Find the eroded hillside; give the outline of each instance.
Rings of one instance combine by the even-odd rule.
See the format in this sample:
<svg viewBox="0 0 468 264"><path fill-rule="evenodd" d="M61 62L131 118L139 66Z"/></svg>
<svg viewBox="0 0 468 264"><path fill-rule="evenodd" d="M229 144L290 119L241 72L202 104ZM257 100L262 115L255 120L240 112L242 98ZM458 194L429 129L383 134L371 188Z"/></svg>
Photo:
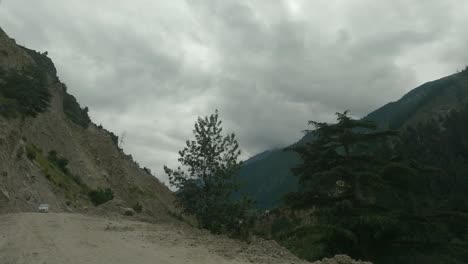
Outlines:
<svg viewBox="0 0 468 264"><path fill-rule="evenodd" d="M87 109L82 109L76 102L75 98L67 93L65 85L58 78L52 62L46 55L21 47L0 30L0 83L2 87L0 94L0 212L15 212L36 210L38 203L50 203L52 211L84 211L93 207L86 193L92 190L110 188L114 194L114 203L122 207L131 207L141 203L144 213L157 218L166 218L172 207L172 194L170 190L136 163L117 146L115 135L87 120ZM50 157L51 151L68 162L65 173L52 163ZM37 104L37 108L32 109L33 102ZM31 91L38 93L36 97Z"/></svg>

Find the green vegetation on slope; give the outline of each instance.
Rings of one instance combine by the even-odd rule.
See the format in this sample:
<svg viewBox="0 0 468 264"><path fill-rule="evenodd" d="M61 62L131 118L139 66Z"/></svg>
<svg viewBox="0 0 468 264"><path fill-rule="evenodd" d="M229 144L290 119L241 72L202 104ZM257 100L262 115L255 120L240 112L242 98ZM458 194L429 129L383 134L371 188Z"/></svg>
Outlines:
<svg viewBox="0 0 468 264"><path fill-rule="evenodd" d="M66 167L68 161L62 157L58 157L56 151L51 151L48 156L44 155L43 151L34 145L28 144L26 147L26 152L29 159L33 160L36 165L40 168L45 177L57 187L64 192L65 196L68 200L73 201L81 197L82 199L88 192L88 188L79 177L71 174Z"/></svg>
<svg viewBox="0 0 468 264"><path fill-rule="evenodd" d="M58 82L57 73L56 69L52 61L48 56L48 52L41 53L34 50L29 49L20 45L18 45L18 47L25 51L34 61L36 65L35 67L36 67L42 71L46 76L47 74L49 78L53 79L53 82Z"/></svg>
<svg viewBox="0 0 468 264"><path fill-rule="evenodd" d="M0 69L0 114L6 117L29 116L35 116L39 113L46 111L49 106L50 100L50 94L46 85L46 75L40 68L31 66L20 71L16 70L5 71Z"/></svg>
<svg viewBox="0 0 468 264"><path fill-rule="evenodd" d="M113 199L114 197L113 191L109 188L101 189L103 188L98 188L97 190L93 190L88 193L90 199L95 206L97 206Z"/></svg>
<svg viewBox="0 0 468 264"><path fill-rule="evenodd" d="M14 118L20 116L30 116L34 117L39 113L46 111L49 106L51 96L48 90L47 86L49 79L58 82L56 75L56 70L51 60L47 57L47 53L41 53L19 46L22 49L27 52L30 57L34 60L35 64L24 67L21 69L12 69L10 70L0 69L0 115L10 118Z"/></svg>
<svg viewBox="0 0 468 264"><path fill-rule="evenodd" d="M20 46L20 48L27 52L34 60L35 64L20 69L5 70L0 68L0 115L9 118L14 118L20 116L30 116L34 117L39 113L45 112L48 108L51 100L51 95L48 89L48 84L49 78L53 82L60 82L56 76L56 69L51 59L47 57L47 53L40 53ZM64 84L63 103L63 109L66 116L73 122L86 129L91 122L88 113L88 107L81 108L75 97L67 93L66 87Z"/></svg>
<svg viewBox="0 0 468 264"><path fill-rule="evenodd" d="M55 151L50 151L47 156L44 155L42 150L33 144L27 144L25 148L27 157L37 165L48 180L55 185L58 189L64 193L66 199L71 202L80 199L88 199L96 206L104 203L114 198L113 191L109 188L92 190L84 183L80 177L73 174L67 169L68 160L61 156Z"/></svg>
<svg viewBox="0 0 468 264"><path fill-rule="evenodd" d="M297 218L280 216L274 220L269 232L273 238L299 256L312 260L339 254L347 254L353 257L372 261L377 264L396 263L465 263L468 258L468 213L466 184L468 177L464 170L468 161L467 127L468 107L453 112L440 119L428 121L426 125L411 129L397 138L384 140L382 136L394 134L389 131L372 132L367 129L375 129L370 121L354 120L340 113L337 124L311 122L317 127L313 132L318 138L312 143L297 149L303 161L294 171L302 185L298 192L288 195L286 199L293 210L311 208L308 214ZM365 143L372 138L373 144ZM453 173L459 173L455 178Z"/></svg>
<svg viewBox="0 0 468 264"><path fill-rule="evenodd" d="M64 112L69 119L73 122L84 128L87 128L91 122L90 118L88 114L88 107L82 108L81 107L74 96L67 93L67 90L65 85L64 84L63 103L63 108Z"/></svg>
<svg viewBox="0 0 468 264"><path fill-rule="evenodd" d="M405 95L400 100L388 104L367 115L364 119L376 122L380 127L387 128L398 129L407 124L410 120L415 119L413 123L424 121L431 117L431 112L438 111L443 112L444 110L462 107L467 102L468 94L468 68L459 73L426 83L414 89ZM422 112L429 112L429 116Z"/></svg>
<svg viewBox="0 0 468 264"><path fill-rule="evenodd" d="M438 113L444 114L451 109L458 109L468 102L468 67L461 72L435 81L429 82L409 92L398 101L390 103L371 113L363 119L375 121L379 128L386 128L399 129L408 124L416 124L419 122L424 122ZM286 193L297 190L298 186L296 178L292 177L291 169L295 167L299 161L297 154L280 150L274 150L260 154L245 162L242 166L240 172L240 177L242 184L241 191L247 193L254 199L259 202L255 205L260 209L269 209L280 206L281 197ZM310 136L306 135L301 141L295 144L303 144L310 141Z"/></svg>
<svg viewBox="0 0 468 264"><path fill-rule="evenodd" d="M444 188L445 192L455 194L460 197L464 196L468 197L465 190L468 190L468 104L462 108L453 110L445 114L428 120L415 126L408 126L403 129L401 140L396 147L402 155L408 159L414 159L425 164L430 164L444 171L446 173L439 184L439 188ZM468 198L464 204L464 208L468 211Z"/></svg>
<svg viewBox="0 0 468 264"><path fill-rule="evenodd" d="M260 154L255 157L262 160L249 160L242 164L239 174L239 180L242 186L241 191L255 198L255 207L259 209L268 209L273 208L280 204L282 196L289 192L297 191L298 182L292 175L290 168L297 166L300 162L300 158L297 154L290 152L286 152L282 150L273 150L268 152Z"/></svg>

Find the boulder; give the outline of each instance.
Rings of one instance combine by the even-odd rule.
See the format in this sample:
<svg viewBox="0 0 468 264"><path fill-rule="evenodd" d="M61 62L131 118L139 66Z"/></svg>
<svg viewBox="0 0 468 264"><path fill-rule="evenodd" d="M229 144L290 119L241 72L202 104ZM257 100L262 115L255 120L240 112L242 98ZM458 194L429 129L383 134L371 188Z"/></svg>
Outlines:
<svg viewBox="0 0 468 264"><path fill-rule="evenodd" d="M130 208L122 207L120 209L120 213L126 216L131 216L135 215L135 213L134 209Z"/></svg>

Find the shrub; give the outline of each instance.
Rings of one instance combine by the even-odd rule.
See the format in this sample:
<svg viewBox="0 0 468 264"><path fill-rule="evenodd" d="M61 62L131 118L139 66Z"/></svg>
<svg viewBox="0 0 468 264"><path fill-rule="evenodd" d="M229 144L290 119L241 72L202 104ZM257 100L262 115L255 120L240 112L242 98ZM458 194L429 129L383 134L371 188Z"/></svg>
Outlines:
<svg viewBox="0 0 468 264"><path fill-rule="evenodd" d="M91 122L90 118L88 114L88 109L87 107L83 108L81 108L80 104L79 104L74 96L67 93L66 88L64 88L64 92L63 107L64 112L69 119L76 124L84 128L87 128Z"/></svg>
<svg viewBox="0 0 468 264"><path fill-rule="evenodd" d="M68 160L62 157L58 156L57 152L55 150L51 150L53 151L50 151L47 158L49 162L50 162L61 170L63 173L68 174L69 174L68 168L66 167L68 164L69 163Z"/></svg>
<svg viewBox="0 0 468 264"><path fill-rule="evenodd" d="M18 113L17 111L18 105L16 100L3 97L0 93L0 115L1 115L7 118L13 118L17 117Z"/></svg>
<svg viewBox="0 0 468 264"><path fill-rule="evenodd" d="M108 131L110 135L112 141L115 145L115 146L119 147L118 146L119 137L112 132Z"/></svg>
<svg viewBox="0 0 468 264"><path fill-rule="evenodd" d="M47 76L45 72L38 67L29 67L22 70L1 71L0 76L0 96L2 103L0 109L0 114L6 117L16 117L16 113L20 113L24 116L32 116L34 117L39 113L46 111L49 106L51 96L47 87Z"/></svg>
<svg viewBox="0 0 468 264"><path fill-rule="evenodd" d="M35 160L36 156L36 150L33 146L29 145L27 145L26 148L26 155L29 160Z"/></svg>
<svg viewBox="0 0 468 264"><path fill-rule="evenodd" d="M146 167L143 168L143 169L147 174L152 175L152 173L150 169Z"/></svg>
<svg viewBox="0 0 468 264"><path fill-rule="evenodd" d="M97 206L113 199L114 198L113 191L109 188L104 189L98 188L97 190L93 190L88 193L88 195L92 203L96 206Z"/></svg>
<svg viewBox="0 0 468 264"><path fill-rule="evenodd" d="M461 72L466 75L468 74L468 65L466 66L465 67Z"/></svg>
<svg viewBox="0 0 468 264"><path fill-rule="evenodd" d="M30 57L34 60L38 68L39 68L45 73L52 77L54 81L58 82L58 79L56 75L57 74L56 69L51 59L47 56L49 54L46 52L42 53L26 48L22 46L18 46L21 48L26 52L27 52Z"/></svg>
<svg viewBox="0 0 468 264"><path fill-rule="evenodd" d="M140 213L143 211L143 207L141 203L139 202L138 202L133 206L132 207L132 208L135 212Z"/></svg>

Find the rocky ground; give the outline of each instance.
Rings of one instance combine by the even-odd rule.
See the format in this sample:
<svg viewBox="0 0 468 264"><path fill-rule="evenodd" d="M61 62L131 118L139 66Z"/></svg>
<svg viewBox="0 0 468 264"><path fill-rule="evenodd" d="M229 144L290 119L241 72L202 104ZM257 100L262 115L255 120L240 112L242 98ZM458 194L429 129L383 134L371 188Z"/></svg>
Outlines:
<svg viewBox="0 0 468 264"><path fill-rule="evenodd" d="M150 263L173 264L180 263L209 264L230 263L234 264L259 263L303 264L308 263L297 258L274 242L260 239L255 239L249 244L222 236L215 236L203 230L195 229L183 223L146 223L115 215L111 216L87 216L80 214L58 213L19 213L0 215L0 263L5 264L109 264ZM367 264L363 262L356 262L346 256L338 256L315 264Z"/></svg>
<svg viewBox="0 0 468 264"><path fill-rule="evenodd" d="M134 221L120 217L87 216L79 214L55 213L22 213L18 214L8 214L0 216L0 264L73 264L84 263L88 264L151 263L202 263L206 264L229 263L308 263L298 259L272 241L258 240L249 244L219 236L212 235L205 231L194 229L183 224L170 224L166 223L154 224Z"/></svg>

